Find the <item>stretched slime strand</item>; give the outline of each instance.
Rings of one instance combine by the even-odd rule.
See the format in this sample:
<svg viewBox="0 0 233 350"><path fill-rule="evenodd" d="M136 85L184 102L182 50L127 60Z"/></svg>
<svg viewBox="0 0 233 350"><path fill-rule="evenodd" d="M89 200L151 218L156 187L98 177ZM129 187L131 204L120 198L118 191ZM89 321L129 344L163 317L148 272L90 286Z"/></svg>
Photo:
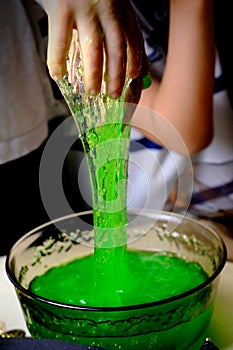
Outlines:
<svg viewBox="0 0 233 350"><path fill-rule="evenodd" d="M76 50L68 63L77 62L76 71L72 70L72 77L66 77L57 83L70 109L78 130L77 134L83 145L89 173L92 198L95 248L94 253L50 269L43 275L35 277L30 284L29 289L36 294L54 301L75 305L99 307L106 306L136 306L134 310L107 312L92 312L75 310L75 317L71 309L65 310L55 307L55 312L43 310L44 316L43 323L40 304L36 301L28 314L30 318L28 323L32 334L44 338L54 338L78 342L89 346L96 345L108 349L173 349L177 344L177 349L182 348L192 334L198 334L210 317L212 307L208 305L209 292L207 288L204 294L196 294L167 304L162 302L160 306L156 305L144 309L143 305L179 295L204 282L208 277L199 264L190 262L173 255L138 249L133 250L127 249L127 217L126 206L127 174L129 151L130 125L125 122L125 106L124 101L130 81L126 81L122 96L117 100L110 99L103 91L97 96L89 96L85 94L83 86L83 69L81 60ZM57 288L49 288L54 284Z"/></svg>
<svg viewBox="0 0 233 350"><path fill-rule="evenodd" d="M130 130L130 124L124 123L125 115L125 108L124 99L131 80L126 80L123 92L120 98L115 100L111 99L105 94L104 89L96 96L87 95L84 90L84 75L81 57L77 55L78 51L78 44L77 40L74 36L72 50L70 54L69 65L74 65L75 58L76 71L70 70L72 75L59 80L58 85L67 103L76 124L78 132L78 136L82 142L86 159L89 174L92 198L94 233L94 239L95 245L94 252L96 259L95 283L99 290L101 283L101 289L106 290L103 297L106 302L106 297L118 290L122 285L121 280L127 280L127 253L126 255L127 241L126 227L127 221L126 203ZM114 301L110 295L110 299L116 304L121 303L118 297Z"/></svg>

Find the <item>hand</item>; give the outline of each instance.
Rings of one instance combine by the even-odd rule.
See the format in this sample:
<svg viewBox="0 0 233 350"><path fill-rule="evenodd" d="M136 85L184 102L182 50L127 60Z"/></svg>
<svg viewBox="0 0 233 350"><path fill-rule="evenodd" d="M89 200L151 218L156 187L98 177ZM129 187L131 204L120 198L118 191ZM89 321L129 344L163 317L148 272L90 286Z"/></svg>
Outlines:
<svg viewBox="0 0 233 350"><path fill-rule="evenodd" d="M56 80L66 75L67 71L66 60L69 50L71 42L73 28L78 30L79 44L83 60L85 79L85 92L95 95L100 91L102 83L103 75L106 83L106 91L110 97L116 98L120 96L125 80L126 75L131 78L136 78L140 73L142 65L142 57L145 57L142 34L137 21L136 16L129 0L43 0L45 8L48 15L49 25L48 57L47 62L50 74Z"/></svg>

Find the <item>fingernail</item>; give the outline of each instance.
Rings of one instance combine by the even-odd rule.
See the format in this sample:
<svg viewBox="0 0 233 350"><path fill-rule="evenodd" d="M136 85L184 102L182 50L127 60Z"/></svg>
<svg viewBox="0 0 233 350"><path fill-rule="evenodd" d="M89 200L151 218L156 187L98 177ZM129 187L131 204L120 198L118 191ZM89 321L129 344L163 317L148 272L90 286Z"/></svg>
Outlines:
<svg viewBox="0 0 233 350"><path fill-rule="evenodd" d="M50 67L49 70L51 76L55 81L59 81L58 80L63 78L66 74L67 73L66 71L66 67L62 67L61 65L57 64L52 64L54 65Z"/></svg>

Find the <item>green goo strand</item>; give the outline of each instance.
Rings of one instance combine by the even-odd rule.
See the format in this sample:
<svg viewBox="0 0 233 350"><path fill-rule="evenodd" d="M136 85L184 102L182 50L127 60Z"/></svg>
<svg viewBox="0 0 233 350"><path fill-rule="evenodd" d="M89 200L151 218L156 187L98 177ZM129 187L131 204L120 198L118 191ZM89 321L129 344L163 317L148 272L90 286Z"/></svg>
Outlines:
<svg viewBox="0 0 233 350"><path fill-rule="evenodd" d="M130 125L124 123L125 109L124 99L130 80L127 81L121 97L116 100L111 99L106 95L101 93L96 96L88 96L82 90L82 78L80 78L80 88L77 94L73 94L73 87L65 77L59 83L60 89L70 109L78 130L78 135L82 142L86 158L90 182L92 198L95 248L94 283L100 291L113 291L120 288L121 283L128 275L127 271L128 267L126 251L127 241L126 227L127 223L126 201L130 134ZM98 293L102 298L106 298L110 293ZM121 300L117 298L116 303L121 304Z"/></svg>

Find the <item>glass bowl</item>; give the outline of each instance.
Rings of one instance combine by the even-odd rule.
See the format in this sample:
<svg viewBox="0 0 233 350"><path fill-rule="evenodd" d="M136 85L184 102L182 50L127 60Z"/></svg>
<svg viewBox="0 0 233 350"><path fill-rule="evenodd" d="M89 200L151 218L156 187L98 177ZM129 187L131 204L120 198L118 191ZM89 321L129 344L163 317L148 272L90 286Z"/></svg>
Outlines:
<svg viewBox="0 0 233 350"><path fill-rule="evenodd" d="M94 237L92 225L92 211L70 215L45 224L31 231L21 238L12 248L7 258L6 265L7 275L15 287L20 302L24 313L28 329L32 337L54 339L100 347L107 350L118 349L124 350L165 349L187 349L202 335L209 323L212 314L217 287L220 274L226 262L226 248L221 238L210 228L194 219L167 212L162 212L135 210L128 210L127 244L128 250L147 252L181 258L188 262L193 262L201 266L208 276L205 281L184 292L157 300L126 305L113 306L97 305L74 305L36 295L29 290L30 283L36 276L40 276L53 267L94 254ZM156 290L156 284L151 283L150 290ZM137 296L141 288L138 288L132 292ZM56 282L49 287L56 290ZM145 275L150 272L145 270ZM64 282L67 276L63 276ZM90 275L89 280L94 276Z"/></svg>

